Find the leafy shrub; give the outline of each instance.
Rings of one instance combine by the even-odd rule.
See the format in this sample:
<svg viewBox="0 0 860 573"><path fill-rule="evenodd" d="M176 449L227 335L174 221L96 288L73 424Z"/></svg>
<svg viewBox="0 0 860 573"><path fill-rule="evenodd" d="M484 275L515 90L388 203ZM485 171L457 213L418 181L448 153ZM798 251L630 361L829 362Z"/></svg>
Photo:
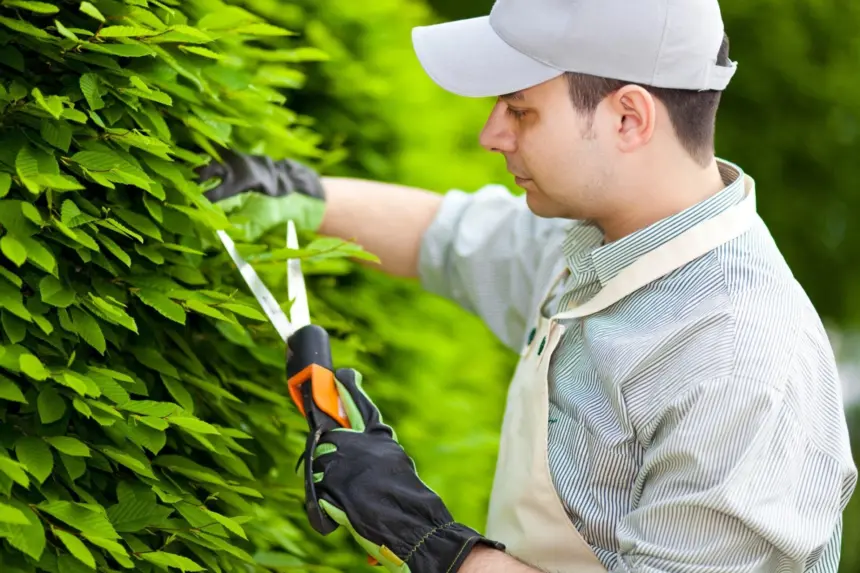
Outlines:
<svg viewBox="0 0 860 573"><path fill-rule="evenodd" d="M348 0L295 0L286 6L278 0L244 0L245 7L286 28L302 31L302 42L321 51L326 57L299 65L304 74L294 85L300 88L290 94L290 107L314 118L313 129L324 137L320 145L331 151L322 165L327 174L363 177L421 187L442 192L455 187L470 191L488 183L511 181L502 158L478 147L478 135L493 103L463 98L444 92L429 79L415 57L411 43L411 27L436 22L437 16L420 0L375 0L367 3ZM444 300L423 292L413 281L389 278L369 269L344 264L343 274L329 273L310 283L319 300L312 312L334 313L340 324L346 323L361 337L355 360L365 372L368 388L417 464L420 476L439 493L458 518L482 530L495 465L499 431L507 385L515 362L515 355L502 347L478 319Z"/></svg>
<svg viewBox="0 0 860 573"><path fill-rule="evenodd" d="M227 217L203 197L194 170L223 144L272 155L322 159L318 136L306 127L307 120L284 105L283 78L296 75L295 63L316 54L288 42L279 50L266 50L266 40L287 37L288 32L245 10L217 0L110 0L63 2L5 0L0 10L0 227L0 301L3 338L0 356L0 565L3 572L117 570L249 571L270 567L328 563L356 570L361 555L340 551L323 554L320 547L342 547L343 535L322 539L310 532L302 509L303 489L294 467L303 446L304 422L285 397L283 345L248 293L213 231L229 228ZM282 301L286 298L282 234L242 248ZM324 240L307 246L307 253L328 253L306 263L309 272L324 274L337 269L337 258L350 252ZM341 344L334 350L347 361L355 358L355 344ZM323 311L314 317L331 327Z"/></svg>

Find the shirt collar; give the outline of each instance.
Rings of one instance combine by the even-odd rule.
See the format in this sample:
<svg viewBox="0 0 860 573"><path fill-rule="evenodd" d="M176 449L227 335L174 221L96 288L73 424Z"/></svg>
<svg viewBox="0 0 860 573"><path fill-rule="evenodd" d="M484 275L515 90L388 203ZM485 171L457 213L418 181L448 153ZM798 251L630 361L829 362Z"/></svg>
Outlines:
<svg viewBox="0 0 860 573"><path fill-rule="evenodd" d="M718 160L718 166L726 187L716 194L676 214L661 220L609 244L603 244L602 233L594 224L586 222L576 222L565 239L564 252L572 277L590 275L593 270L602 286L644 254L656 248L703 221L709 219L742 200L745 196L744 173L738 166L723 160Z"/></svg>

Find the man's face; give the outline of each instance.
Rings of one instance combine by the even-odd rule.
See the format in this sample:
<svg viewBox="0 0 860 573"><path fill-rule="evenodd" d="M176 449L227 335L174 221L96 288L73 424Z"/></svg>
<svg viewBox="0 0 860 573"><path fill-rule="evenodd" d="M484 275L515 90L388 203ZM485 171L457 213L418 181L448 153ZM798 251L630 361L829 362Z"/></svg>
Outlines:
<svg viewBox="0 0 860 573"><path fill-rule="evenodd" d="M611 153L605 138L597 137L589 119L575 111L570 99L567 82L562 76L545 83L498 99L481 135L481 145L491 151L496 151L504 155L508 169L515 177L516 184L525 190L527 203L535 214L546 217L587 218L596 217L607 199L605 191L610 177Z"/></svg>

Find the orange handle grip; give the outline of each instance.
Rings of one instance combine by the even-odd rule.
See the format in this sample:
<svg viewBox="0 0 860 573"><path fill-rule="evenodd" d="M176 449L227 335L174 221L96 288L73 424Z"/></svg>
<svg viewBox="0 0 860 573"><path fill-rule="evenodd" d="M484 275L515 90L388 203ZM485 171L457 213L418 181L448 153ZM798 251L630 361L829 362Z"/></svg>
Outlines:
<svg viewBox="0 0 860 573"><path fill-rule="evenodd" d="M341 427L350 428L351 426L344 409L336 386L334 373L329 369L313 362L288 379L288 386L291 397L304 417L308 416L304 404L301 388L303 384L310 383L312 400L316 407L338 423Z"/></svg>

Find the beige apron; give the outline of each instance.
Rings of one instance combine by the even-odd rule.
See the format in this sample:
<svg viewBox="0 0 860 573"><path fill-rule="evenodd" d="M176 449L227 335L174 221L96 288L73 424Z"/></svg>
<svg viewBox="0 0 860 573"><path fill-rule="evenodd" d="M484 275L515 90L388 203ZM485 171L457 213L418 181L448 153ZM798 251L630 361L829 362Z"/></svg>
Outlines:
<svg viewBox="0 0 860 573"><path fill-rule="evenodd" d="M548 397L548 371L551 357L565 330L560 321L580 318L599 312L651 282L666 275L738 236L750 228L756 218L754 183L747 175L745 179L746 197L742 202L699 224L645 255L624 269L589 301L548 318L539 311L536 333L524 347L509 390L502 428L500 447L488 515L487 536L505 544L509 553L526 563L550 573L596 573L607 571L585 540L579 534L558 495L549 471L547 451ZM565 270L555 284L567 274Z"/></svg>

